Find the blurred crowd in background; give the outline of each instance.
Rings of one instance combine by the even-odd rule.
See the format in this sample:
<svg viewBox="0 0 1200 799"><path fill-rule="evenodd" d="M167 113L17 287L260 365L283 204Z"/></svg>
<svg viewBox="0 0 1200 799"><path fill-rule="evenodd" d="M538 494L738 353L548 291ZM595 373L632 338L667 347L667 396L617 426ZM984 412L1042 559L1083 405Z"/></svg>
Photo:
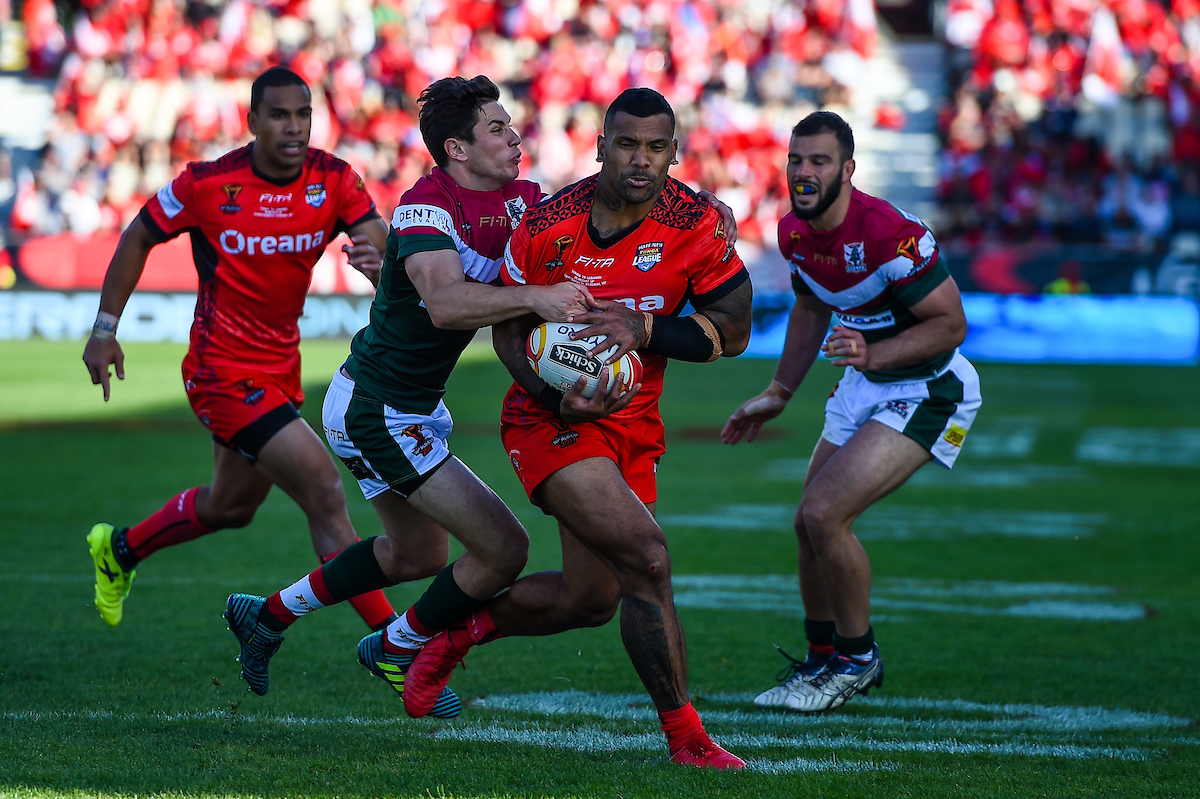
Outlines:
<svg viewBox="0 0 1200 799"><path fill-rule="evenodd" d="M780 178L790 127L810 110L847 104L849 97L828 68L831 58L854 64L874 47L874 0L761 0L529 0L83 0L68 32L59 24L53 0L25 0L30 74L55 78L56 115L39 167L18 178L8 231L16 239L45 233L120 230L149 195L171 179L188 160L213 158L245 141L249 83L264 67L281 62L296 70L314 88L313 146L330 150L353 163L388 216L400 193L433 165L416 128L416 97L430 82L448 75L488 75L505 89L504 102L524 140L526 175L551 191L595 171L595 142L607 104L625 87L643 85L662 90L680 114L680 139L688 155L673 174L694 186L717 190L741 218L741 235L752 240L771 235L786 198ZM854 9L866 10L866 25L855 28Z"/></svg>
<svg viewBox="0 0 1200 799"><path fill-rule="evenodd" d="M1026 242L1044 240L1106 245L1117 250L1144 252L1164 249L1176 231L1200 231L1200 0L949 0L944 23L950 95L938 121L943 144L938 196L942 207L939 236L945 240Z"/></svg>
<svg viewBox="0 0 1200 799"><path fill-rule="evenodd" d="M53 81L55 109L47 144L35 162L14 171L12 156L0 147L0 231L14 247L30 236L118 231L189 160L213 158L245 142L249 81L269 64L284 63L301 74L315 91L312 145L336 152L360 171L388 218L401 192L433 165L416 128L416 97L425 86L443 76L486 74L503 87L504 101L524 139L524 175L551 191L595 171L595 141L606 105L625 87L644 84L662 91L677 109L683 157L672 174L695 187L713 190L736 211L741 239L771 245L777 220L789 208L782 177L790 128L811 110L856 111L852 79L878 47L874 0L81 0L0 0L0 16L24 22L24 75ZM1154 250L1179 229L1200 229L1200 0L951 0L940 9L950 88L939 117L940 151L939 218L928 220L945 243L1046 240L1105 243L1118 248ZM868 116L881 126L902 127L905 121L884 108Z"/></svg>

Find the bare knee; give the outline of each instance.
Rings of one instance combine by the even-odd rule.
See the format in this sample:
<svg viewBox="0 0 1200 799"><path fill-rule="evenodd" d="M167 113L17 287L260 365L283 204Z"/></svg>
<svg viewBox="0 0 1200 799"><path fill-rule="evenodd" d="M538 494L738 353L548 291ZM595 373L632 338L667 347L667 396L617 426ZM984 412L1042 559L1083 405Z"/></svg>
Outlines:
<svg viewBox="0 0 1200 799"><path fill-rule="evenodd" d="M493 579L499 580L502 584L509 584L517 578L526 565L529 551L529 538L524 528L513 518L510 524L496 524L486 539L473 540L467 548L483 569L490 573Z"/></svg>
<svg viewBox="0 0 1200 799"><path fill-rule="evenodd" d="M637 544L614 556L617 566L617 576L624 593L641 593L646 591L657 594L670 590L671 572L671 564L665 539L660 528L656 525L637 538Z"/></svg>
<svg viewBox="0 0 1200 799"><path fill-rule="evenodd" d="M210 529L232 529L243 528L251 524L261 503L240 501L221 505L210 503L203 511L197 506L197 518Z"/></svg>
<svg viewBox="0 0 1200 799"><path fill-rule="evenodd" d="M526 566L529 552L529 537L524 528L519 525L509 530L500 542L493 557L492 564L497 571L510 574L514 580Z"/></svg>
<svg viewBox="0 0 1200 799"><path fill-rule="evenodd" d="M815 554L807 526L804 519L805 505L802 503L797 509L794 518L794 530L796 534L799 548L802 553L810 555Z"/></svg>
<svg viewBox="0 0 1200 799"><path fill-rule="evenodd" d="M388 537L382 537L375 542L374 553L384 575L394 584L425 579L434 576L444 569L448 562L448 547L443 540L440 546L416 547L406 549L399 547Z"/></svg>
<svg viewBox="0 0 1200 799"><path fill-rule="evenodd" d="M797 514L797 533L802 547L806 547L814 553L818 552L829 542L838 536L843 526L843 517L831 503L815 499L802 502Z"/></svg>
<svg viewBox="0 0 1200 799"><path fill-rule="evenodd" d="M343 485L337 472L333 471L331 475L321 474L319 478L313 480L311 485L306 488L303 500L298 503L311 520L326 520L344 516L346 512L346 503Z"/></svg>

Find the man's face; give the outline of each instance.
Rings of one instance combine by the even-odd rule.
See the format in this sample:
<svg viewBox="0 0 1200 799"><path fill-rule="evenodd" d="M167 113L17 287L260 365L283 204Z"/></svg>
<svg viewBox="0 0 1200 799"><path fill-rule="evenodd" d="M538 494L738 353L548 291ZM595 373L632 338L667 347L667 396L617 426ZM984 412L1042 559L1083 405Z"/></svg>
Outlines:
<svg viewBox="0 0 1200 799"><path fill-rule="evenodd" d="M820 133L812 136L796 136L791 139L786 170L786 176L793 213L801 220L810 220L817 218L830 208L839 195L844 182L849 180L854 168L853 159L842 160L840 149L834 135L830 133Z"/></svg>
<svg viewBox="0 0 1200 799"><path fill-rule="evenodd" d="M465 163L469 172L492 190L499 189L518 177L521 154L519 146L522 140L511 125L511 118L499 102L486 104L480 111L478 119L473 128L474 141L470 142L460 139L453 139L450 147L459 146L466 158Z"/></svg>
<svg viewBox="0 0 1200 799"><path fill-rule="evenodd" d="M302 167L306 156L311 130L312 107L310 93L304 85L268 86L257 110L250 111L247 118L250 130L256 137L254 152L260 161L255 165L271 177L287 177L296 174Z"/></svg>
<svg viewBox="0 0 1200 799"><path fill-rule="evenodd" d="M648 117L637 117L625 112L616 112L610 130L598 139L598 156L601 161L600 184L615 192L626 204L638 205L657 198L665 183L669 166L676 160L677 148L671 118L664 113Z"/></svg>

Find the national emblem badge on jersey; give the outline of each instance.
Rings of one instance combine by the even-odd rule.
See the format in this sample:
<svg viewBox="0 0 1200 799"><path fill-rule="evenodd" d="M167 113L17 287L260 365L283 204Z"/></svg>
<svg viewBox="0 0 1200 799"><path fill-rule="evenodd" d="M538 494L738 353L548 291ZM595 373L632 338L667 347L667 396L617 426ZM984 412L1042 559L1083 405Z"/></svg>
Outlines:
<svg viewBox="0 0 1200 799"><path fill-rule="evenodd" d="M305 200L308 204L315 208L321 207L326 200L327 194L324 183L307 184Z"/></svg>
<svg viewBox="0 0 1200 799"><path fill-rule="evenodd" d="M638 246L633 259L633 265L643 272L647 272L660 262L662 258L664 246L664 242L647 242Z"/></svg>
<svg viewBox="0 0 1200 799"><path fill-rule="evenodd" d="M843 245L845 268L848 273L854 273L865 272L867 268L865 258L865 251L864 242L851 242Z"/></svg>
<svg viewBox="0 0 1200 799"><path fill-rule="evenodd" d="M505 208L513 230L518 226L523 216L526 206L523 198L517 197L505 201Z"/></svg>

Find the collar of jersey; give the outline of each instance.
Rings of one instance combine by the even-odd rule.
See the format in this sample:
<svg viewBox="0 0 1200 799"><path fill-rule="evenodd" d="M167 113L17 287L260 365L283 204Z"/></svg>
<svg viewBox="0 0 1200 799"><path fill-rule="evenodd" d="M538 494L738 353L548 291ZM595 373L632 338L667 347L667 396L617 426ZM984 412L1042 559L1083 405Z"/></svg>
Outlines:
<svg viewBox="0 0 1200 799"><path fill-rule="evenodd" d="M250 142L247 146L250 167L255 176L262 180L278 186L285 186L295 182L304 174L304 165L293 176L286 178L274 178L267 175L258 170L254 163L252 154L255 142Z"/></svg>

